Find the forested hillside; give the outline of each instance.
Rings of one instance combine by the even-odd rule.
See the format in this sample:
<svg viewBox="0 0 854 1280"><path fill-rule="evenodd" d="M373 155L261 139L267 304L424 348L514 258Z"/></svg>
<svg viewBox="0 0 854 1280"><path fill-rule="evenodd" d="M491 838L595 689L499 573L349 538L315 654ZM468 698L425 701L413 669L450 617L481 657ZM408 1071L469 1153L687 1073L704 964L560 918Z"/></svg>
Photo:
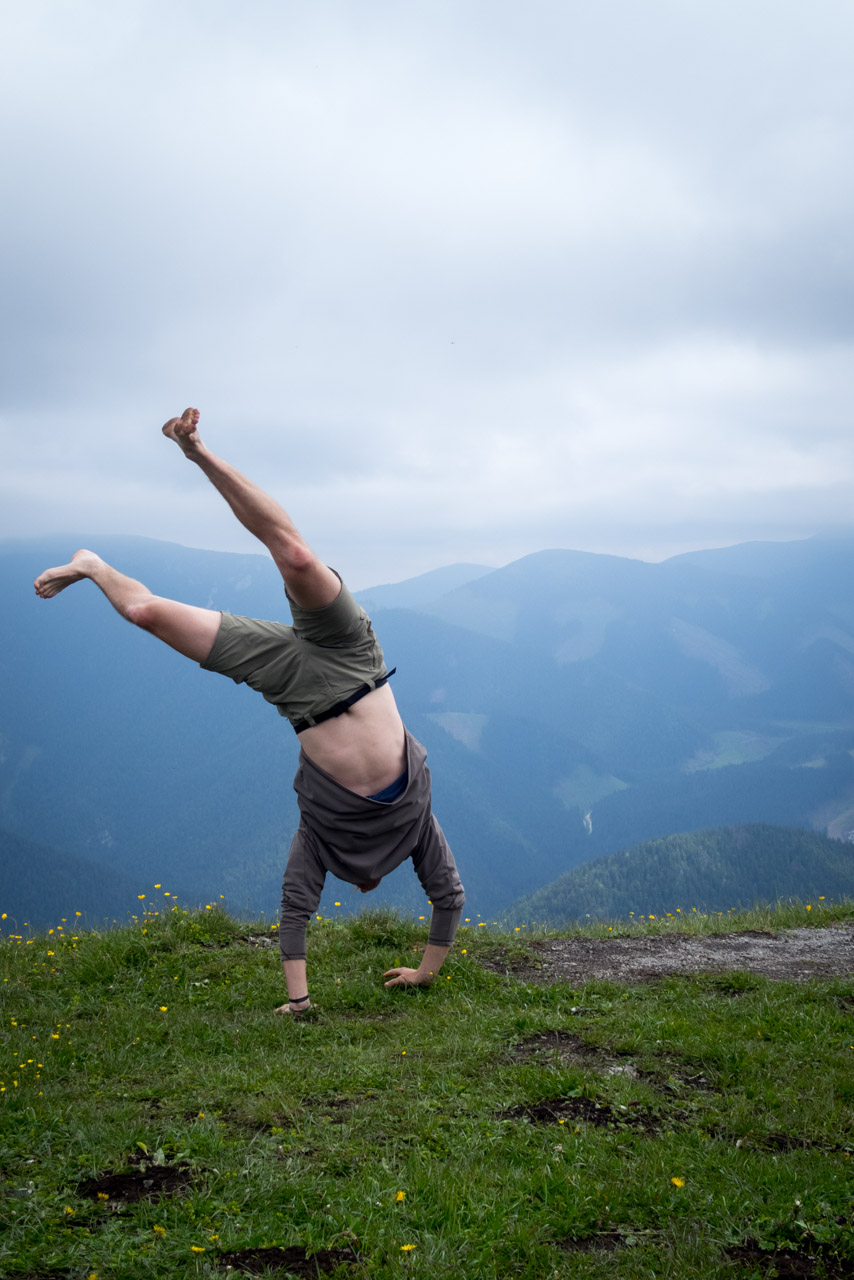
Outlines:
<svg viewBox="0 0 854 1280"><path fill-rule="evenodd" d="M458 858L472 913L492 914L589 859L678 831L760 822L802 827L844 838L854 827L854 538L745 546L683 556L658 564L566 551L545 551L491 572L478 565L455 566L360 593L372 614L390 666L398 666L393 686L406 721L429 748L436 809ZM79 584L48 603L34 598L31 579L89 540L81 536L0 545L0 824L10 833L80 857L146 884L163 881L190 900L225 896L233 910L276 911L283 863L298 816L291 782L299 746L288 725L258 696L194 666L118 618L91 583ZM98 551L161 594L253 616L288 618L279 577L267 557L199 551L144 539L99 539ZM413 872L405 866L377 891L377 900L424 910ZM325 901L355 902L349 890L332 884Z"/></svg>
<svg viewBox="0 0 854 1280"><path fill-rule="evenodd" d="M640 844L619 853L597 859L575 869L514 904L511 913L516 920L561 924L590 918L600 920L636 918L697 911L724 911L750 907L792 897L827 900L854 897L854 845L811 832L762 824L681 833Z"/></svg>

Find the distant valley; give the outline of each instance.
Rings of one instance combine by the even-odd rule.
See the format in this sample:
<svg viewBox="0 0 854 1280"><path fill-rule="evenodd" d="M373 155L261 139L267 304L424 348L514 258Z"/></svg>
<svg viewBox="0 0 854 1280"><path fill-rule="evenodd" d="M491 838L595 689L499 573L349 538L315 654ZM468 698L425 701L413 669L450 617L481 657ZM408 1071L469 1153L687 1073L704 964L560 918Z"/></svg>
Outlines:
<svg viewBox="0 0 854 1280"><path fill-rule="evenodd" d="M458 857L472 915L499 917L517 901L592 859L677 833L756 823L797 828L848 841L854 828L854 537L743 546L679 556L660 564L561 550L539 552L497 570L466 564L360 593L382 640L403 717L429 750L436 810ZM0 827L12 838L93 864L146 892L155 882L194 901L225 895L232 909L276 912L283 861L298 817L291 782L298 747L292 731L259 696L200 670L121 621L88 582L47 603L32 596L32 577L86 538L0 543L4 608L0 621ZM101 554L163 594L240 613L288 619L280 581L267 557L205 552L144 539L100 538ZM421 912L424 902L410 868L404 866L378 892L378 899ZM15 863L3 846L3 911L25 905ZM332 884L323 902L359 906L347 886Z"/></svg>

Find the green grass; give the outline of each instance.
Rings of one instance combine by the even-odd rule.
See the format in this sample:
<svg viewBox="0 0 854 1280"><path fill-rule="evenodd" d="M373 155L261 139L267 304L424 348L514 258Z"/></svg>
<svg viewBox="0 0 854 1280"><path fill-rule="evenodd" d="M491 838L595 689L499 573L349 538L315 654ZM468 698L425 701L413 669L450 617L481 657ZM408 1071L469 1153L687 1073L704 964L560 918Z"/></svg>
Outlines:
<svg viewBox="0 0 854 1280"><path fill-rule="evenodd" d="M487 970L478 958L524 948L530 932L470 922L432 989L388 992L381 972L410 958L424 940L424 926L381 912L313 922L309 937L311 987L317 1010L301 1022L272 1015L284 994L277 952L258 940L276 935L211 910L187 912L177 907L102 933L69 931L0 938L0 1114L2 1118L0 1275L136 1280L226 1275L226 1254L265 1247L355 1251L332 1275L460 1280L580 1277L850 1275L854 1262L851 1162L854 1149L854 982L841 980L782 983L745 974L672 978L641 986L602 982L534 987ZM700 919L690 911L609 931L623 934L815 925L854 917L853 905L818 903ZM113 1173L155 1178L176 1165L184 1186L171 1194L131 1201L84 1188L85 1181ZM591 924L584 935L608 935L608 926Z"/></svg>

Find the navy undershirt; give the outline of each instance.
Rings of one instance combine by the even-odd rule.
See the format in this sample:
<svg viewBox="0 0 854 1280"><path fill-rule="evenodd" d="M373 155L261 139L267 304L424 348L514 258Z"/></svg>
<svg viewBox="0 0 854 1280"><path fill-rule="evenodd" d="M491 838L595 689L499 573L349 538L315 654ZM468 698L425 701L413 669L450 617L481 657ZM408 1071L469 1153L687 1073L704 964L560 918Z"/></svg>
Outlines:
<svg viewBox="0 0 854 1280"><path fill-rule="evenodd" d="M408 780L408 770L405 770L400 776L385 788L378 792L365 798L382 803L391 803L400 797L405 790Z"/></svg>

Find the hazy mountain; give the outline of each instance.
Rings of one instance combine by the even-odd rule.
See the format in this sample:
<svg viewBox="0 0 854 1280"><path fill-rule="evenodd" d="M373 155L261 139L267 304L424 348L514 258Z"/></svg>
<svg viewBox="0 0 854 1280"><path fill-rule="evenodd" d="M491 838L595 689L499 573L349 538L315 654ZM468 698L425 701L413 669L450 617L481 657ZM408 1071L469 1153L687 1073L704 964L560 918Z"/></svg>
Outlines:
<svg viewBox="0 0 854 1280"><path fill-rule="evenodd" d="M749 907L790 897L815 898L854 897L854 845L810 832L760 824L683 833L640 844L626 851L596 859L571 871L513 905L510 914L518 921L561 924L589 918L604 920L664 914L668 912L715 911Z"/></svg>
<svg viewBox="0 0 854 1280"><path fill-rule="evenodd" d="M354 594L369 614L380 608L417 608L429 605L445 594L493 571L487 566L461 563L427 572L399 583L379 585Z"/></svg>
<svg viewBox="0 0 854 1280"><path fill-rule="evenodd" d="M0 829L0 911L8 915L1 928L6 934L29 925L34 928L52 927L66 920L66 932L71 933L76 922L89 927L97 927L113 920L124 922L140 908L138 882L97 862L55 850ZM154 899L158 896L151 886L144 886Z"/></svg>
<svg viewBox="0 0 854 1280"><path fill-rule="evenodd" d="M492 913L589 858L682 830L757 822L785 824L843 836L854 828L854 608L851 596L854 538L789 544L757 544L680 556L661 565L568 551L542 552L493 571L465 564L359 594L370 605L405 720L430 751L436 810L458 857L472 912ZM32 594L32 578L86 538L0 543L0 824L19 836L96 861L147 886L150 881L204 900L224 892L233 909L274 910L297 811L291 784L298 748L292 730L259 696L199 669L121 620L89 582L44 603ZM198 604L263 617L288 617L279 576L267 557L206 552L143 539L99 539L97 550L156 591ZM376 897L403 905L424 904L412 871L402 868ZM349 890L333 885L327 900L351 901Z"/></svg>

